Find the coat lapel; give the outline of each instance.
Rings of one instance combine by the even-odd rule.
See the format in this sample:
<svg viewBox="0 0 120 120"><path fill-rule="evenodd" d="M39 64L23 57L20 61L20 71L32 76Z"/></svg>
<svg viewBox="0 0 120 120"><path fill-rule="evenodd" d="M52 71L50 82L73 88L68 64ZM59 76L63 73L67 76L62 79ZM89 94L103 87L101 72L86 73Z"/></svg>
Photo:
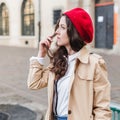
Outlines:
<svg viewBox="0 0 120 120"><path fill-rule="evenodd" d="M70 86L69 87L71 92L72 85L75 77L75 72L77 68L77 67L80 62L86 64L89 62L89 52L86 47L85 45L79 52L76 60L74 71L71 77L70 82Z"/></svg>

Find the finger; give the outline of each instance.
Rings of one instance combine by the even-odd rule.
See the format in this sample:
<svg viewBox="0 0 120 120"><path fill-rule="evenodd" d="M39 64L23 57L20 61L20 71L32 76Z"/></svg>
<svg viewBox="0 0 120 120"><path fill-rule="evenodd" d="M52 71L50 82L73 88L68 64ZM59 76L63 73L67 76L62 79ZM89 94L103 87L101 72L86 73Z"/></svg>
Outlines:
<svg viewBox="0 0 120 120"><path fill-rule="evenodd" d="M50 36L46 39L50 42L52 42L52 38Z"/></svg>
<svg viewBox="0 0 120 120"><path fill-rule="evenodd" d="M57 34L56 31L54 34L50 36L52 40Z"/></svg>
<svg viewBox="0 0 120 120"><path fill-rule="evenodd" d="M49 48L51 44L51 41L47 40L46 43L46 44Z"/></svg>
<svg viewBox="0 0 120 120"><path fill-rule="evenodd" d="M46 40L43 45L43 47L47 48L48 50L50 46L50 42L47 40Z"/></svg>

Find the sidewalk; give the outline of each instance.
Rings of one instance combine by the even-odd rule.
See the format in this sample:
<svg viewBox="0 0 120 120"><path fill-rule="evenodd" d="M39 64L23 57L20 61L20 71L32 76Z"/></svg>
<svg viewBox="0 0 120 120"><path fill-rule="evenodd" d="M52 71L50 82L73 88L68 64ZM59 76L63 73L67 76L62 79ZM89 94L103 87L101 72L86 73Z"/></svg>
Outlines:
<svg viewBox="0 0 120 120"><path fill-rule="evenodd" d="M28 108L34 111L39 114L38 115L38 120L40 120L39 118L41 118L41 114L44 114L46 110L47 106L47 94L46 89L38 90L34 91L27 88L27 80L29 65L29 58L33 55L37 56L37 49L26 48L8 47L4 46L0 46L0 104L18 104Z"/></svg>
<svg viewBox="0 0 120 120"><path fill-rule="evenodd" d="M37 49L33 48L20 48L14 47L0 46L0 84L0 104L18 104L26 107L38 113L38 115L42 113L43 114L45 113L47 106L47 92L46 88L44 89L33 91L28 89L27 86L27 78L29 66L29 58L32 56L36 56L37 54ZM120 104L120 55L110 54L106 54L102 52L99 53L97 50L97 52L101 55L102 55L106 62L108 69L108 71L109 79L112 85L111 96L112 100L110 101Z"/></svg>

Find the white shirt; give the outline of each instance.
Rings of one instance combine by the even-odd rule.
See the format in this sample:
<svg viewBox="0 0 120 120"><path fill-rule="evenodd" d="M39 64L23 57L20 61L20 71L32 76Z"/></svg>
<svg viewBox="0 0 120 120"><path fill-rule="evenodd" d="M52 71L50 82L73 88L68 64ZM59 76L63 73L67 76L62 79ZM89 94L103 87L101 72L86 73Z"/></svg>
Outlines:
<svg viewBox="0 0 120 120"><path fill-rule="evenodd" d="M69 97L68 99L69 95L68 97L69 93L69 88L70 78L74 70L75 62L76 56L77 58L77 53L76 53L72 55L69 55L68 58L68 68L66 74L61 78L60 79L59 81L58 79L57 86L58 99L57 106L57 115L62 116L67 116L68 114L68 107ZM41 63L39 64L44 64L44 58L41 58L33 57L29 60L36 59ZM54 106L55 108L55 102L53 105L53 111L55 114L55 110ZM54 97L54 101L56 101L56 94Z"/></svg>
<svg viewBox="0 0 120 120"><path fill-rule="evenodd" d="M68 58L68 68L66 73L61 79L60 77L60 81L59 79L57 85L58 89L57 87L58 96L57 111L58 116L67 116L68 114L68 109L69 95L68 97L69 93L69 87L70 79L72 75L73 71L74 73L75 60L77 56L77 53L76 53L72 55L69 55ZM55 97L54 99L56 99ZM54 112L54 109L53 110Z"/></svg>

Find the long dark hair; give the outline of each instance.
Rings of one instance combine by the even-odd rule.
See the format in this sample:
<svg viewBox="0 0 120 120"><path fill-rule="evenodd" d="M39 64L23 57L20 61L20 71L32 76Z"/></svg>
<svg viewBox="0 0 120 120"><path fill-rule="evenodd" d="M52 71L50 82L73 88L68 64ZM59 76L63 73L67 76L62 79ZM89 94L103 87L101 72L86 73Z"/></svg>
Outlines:
<svg viewBox="0 0 120 120"><path fill-rule="evenodd" d="M56 79L57 80L61 78L63 76L64 76L67 70L68 66L68 54L67 50L64 46L60 46L56 52L55 52L53 56L54 56L52 60L53 68L52 66L51 71L55 73ZM78 52L85 44L83 40L81 38L79 34L70 20L66 15L61 15L66 17L67 31L68 37L70 41L70 45L73 51L74 50L76 52ZM59 26L59 23L60 19L56 25L55 29L56 31Z"/></svg>

